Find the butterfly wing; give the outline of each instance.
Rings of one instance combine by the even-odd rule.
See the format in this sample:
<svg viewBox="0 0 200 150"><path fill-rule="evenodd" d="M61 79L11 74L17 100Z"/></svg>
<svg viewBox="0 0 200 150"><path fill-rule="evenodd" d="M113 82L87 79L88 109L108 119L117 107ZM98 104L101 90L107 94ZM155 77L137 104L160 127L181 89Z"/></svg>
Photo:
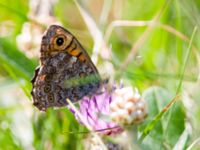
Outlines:
<svg viewBox="0 0 200 150"><path fill-rule="evenodd" d="M91 96L100 88L101 84L101 79L99 74L95 66L87 53L75 37L68 31L62 27L53 25L47 31L43 38L41 48L41 66L36 70L35 75L32 81L33 88L31 93L33 97L34 105L41 110L45 110L49 107L57 106L58 107L67 106L66 98L70 99L72 102L76 102L85 96Z"/></svg>

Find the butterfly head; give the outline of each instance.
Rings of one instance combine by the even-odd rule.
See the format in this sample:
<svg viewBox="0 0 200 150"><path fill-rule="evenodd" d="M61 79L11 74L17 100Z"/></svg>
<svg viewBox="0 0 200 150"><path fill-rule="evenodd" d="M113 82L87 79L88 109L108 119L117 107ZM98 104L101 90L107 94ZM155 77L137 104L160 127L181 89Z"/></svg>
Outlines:
<svg viewBox="0 0 200 150"><path fill-rule="evenodd" d="M42 43L41 52L44 52L49 54L53 54L66 50L66 49L70 44L72 42L73 36L65 29L57 25L51 25L46 32L42 39Z"/></svg>

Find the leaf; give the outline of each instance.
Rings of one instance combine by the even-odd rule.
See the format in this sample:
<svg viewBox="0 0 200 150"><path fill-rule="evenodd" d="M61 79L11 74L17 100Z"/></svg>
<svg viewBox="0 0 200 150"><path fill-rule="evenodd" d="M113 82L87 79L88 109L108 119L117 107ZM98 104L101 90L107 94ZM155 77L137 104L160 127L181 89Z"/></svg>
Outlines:
<svg viewBox="0 0 200 150"><path fill-rule="evenodd" d="M168 91L160 87L151 87L151 88L144 92L144 98L147 102L149 111L147 120L144 123L139 130L143 129L142 135L144 135L142 146L143 147L148 147L154 149L160 149L165 147L172 148L173 146L177 141L184 130L185 126L184 123L185 117L185 113L183 109L182 110L182 106L179 102L174 103L176 99L174 97L172 100L172 94ZM173 115L169 115L168 109L170 109L172 104L175 104L171 113ZM169 126L167 123L167 118L169 121ZM155 142L157 146L156 148L155 146Z"/></svg>
<svg viewBox="0 0 200 150"><path fill-rule="evenodd" d="M34 61L29 59L12 44L5 39L0 38L0 60L1 62L0 67L2 68L1 71L1 72L5 72L5 71L13 78L15 82L17 82L24 91L27 96L30 97L30 93L31 87L30 81L33 75L36 64Z"/></svg>

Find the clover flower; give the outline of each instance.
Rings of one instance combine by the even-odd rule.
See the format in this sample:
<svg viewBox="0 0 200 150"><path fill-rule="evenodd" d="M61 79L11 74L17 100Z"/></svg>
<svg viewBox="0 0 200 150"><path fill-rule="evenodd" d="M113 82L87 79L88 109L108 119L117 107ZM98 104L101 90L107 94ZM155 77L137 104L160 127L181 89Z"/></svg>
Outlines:
<svg viewBox="0 0 200 150"><path fill-rule="evenodd" d="M116 86L110 91L109 92L105 86L104 89L102 93L99 93L94 95L90 98L88 97L84 97L79 103L79 111L83 117L80 119L77 113L71 107L70 109L75 115L77 120L82 124L84 124L82 120L86 121L92 128L95 131L100 131L101 134L106 135L113 135L121 133L124 129L123 127L128 124L136 123L142 121L146 116L146 107L145 103L140 96L138 92L134 93L132 88L130 87L116 87Z"/></svg>
<svg viewBox="0 0 200 150"><path fill-rule="evenodd" d="M110 113L112 121L113 121L123 126L127 124L128 125L135 123L138 123L144 120L144 119L147 115L147 111L145 102L141 97L137 89L135 91L130 87L125 87L127 88L117 89L116 89L112 96L113 100L111 104L110 105Z"/></svg>

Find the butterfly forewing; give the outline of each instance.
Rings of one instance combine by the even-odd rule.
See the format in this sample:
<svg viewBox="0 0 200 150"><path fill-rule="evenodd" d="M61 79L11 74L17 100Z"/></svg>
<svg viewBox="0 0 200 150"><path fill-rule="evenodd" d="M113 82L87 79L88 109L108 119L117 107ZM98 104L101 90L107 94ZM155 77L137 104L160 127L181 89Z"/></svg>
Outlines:
<svg viewBox="0 0 200 150"><path fill-rule="evenodd" d="M99 74L95 66L87 53L78 41L70 32L65 29L61 27L56 25L51 25L47 31L42 40L41 49L41 66L35 71L35 75L32 81L33 88L31 93L33 97L34 104L37 108L41 110L45 110L49 107L61 107L67 105L66 98L70 99L72 102L76 102L85 96L92 96L100 88L101 84L101 79Z"/></svg>

